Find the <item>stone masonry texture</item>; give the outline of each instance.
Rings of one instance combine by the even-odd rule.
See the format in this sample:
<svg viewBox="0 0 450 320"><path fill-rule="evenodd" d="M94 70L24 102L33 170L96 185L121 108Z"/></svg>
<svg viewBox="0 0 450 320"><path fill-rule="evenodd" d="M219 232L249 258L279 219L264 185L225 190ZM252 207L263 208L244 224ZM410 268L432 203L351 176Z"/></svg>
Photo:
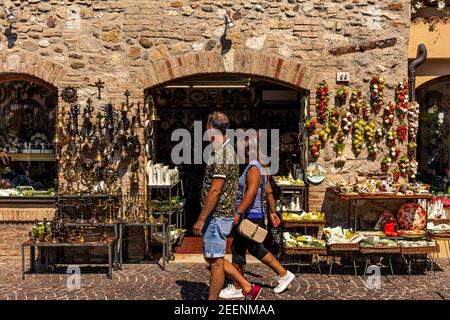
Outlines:
<svg viewBox="0 0 450 320"><path fill-rule="evenodd" d="M124 100L123 92L127 89L131 91L131 102L144 102L144 90L191 75L224 72L245 74L272 79L292 87L310 90L310 113L315 114L315 86L318 81L326 80L334 90L337 71L351 72L350 88L360 88L368 92L368 82L373 74L380 73L386 76L386 96L392 101L395 84L407 76L407 51L410 20L409 1L403 0L378 1L348 0L325 1L317 0L171 1L132 0L126 1L48 0L36 1L0 0L0 4L16 13L18 20L13 26L18 38L12 48L7 48L6 41L0 42L0 73L23 73L39 78L56 87L60 91L70 85L79 90L79 102L82 106L89 97L94 100L94 108L101 104L95 99L97 90L94 84L100 77L105 82L102 103L111 101L117 108ZM319 160L324 164L329 174L324 184L310 189L310 208L326 210L333 224L345 223L345 206L326 192L327 183L338 176L348 177L379 170L381 156L375 161L368 161L364 152L356 159L348 149L346 166L339 170L334 168L333 141L329 141ZM328 49L396 37L396 46L334 56ZM220 39L224 32L224 15L229 10L236 26L226 33L232 45L229 51L222 55ZM1 23L7 28L4 12L0 12ZM60 99L58 109L69 107ZM124 176L124 185L129 184L129 178ZM139 184L143 188L143 170ZM60 166L60 181L62 182L62 166Z"/></svg>

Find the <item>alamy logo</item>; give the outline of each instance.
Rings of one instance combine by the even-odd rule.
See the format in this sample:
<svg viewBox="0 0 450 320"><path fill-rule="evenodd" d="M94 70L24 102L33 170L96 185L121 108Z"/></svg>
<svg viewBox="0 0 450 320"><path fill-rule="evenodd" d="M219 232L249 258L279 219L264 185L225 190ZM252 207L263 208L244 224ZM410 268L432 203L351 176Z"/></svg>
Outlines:
<svg viewBox="0 0 450 320"><path fill-rule="evenodd" d="M201 164L213 161L217 163L231 163L235 159L226 155L225 150L222 146L224 142L222 133L218 130L214 129L208 129L203 133L201 121L194 121L194 127L193 134L185 129L177 129L172 132L171 141L179 142L173 148L171 152L171 160L175 165L186 164ZM269 130L265 129L256 130L252 129L245 130L239 129L235 130L229 129L226 132L227 143L231 146L235 153L238 164L244 164L256 160L267 165L267 169L269 174L273 175L277 173L279 168L279 129L273 129ZM204 148L202 148L204 142L211 142ZM210 157L214 154L213 158Z"/></svg>
<svg viewBox="0 0 450 320"><path fill-rule="evenodd" d="M81 270L79 266L69 266L67 269L66 273L70 275L67 280L67 288L70 290L81 289Z"/></svg>
<svg viewBox="0 0 450 320"><path fill-rule="evenodd" d="M374 265L370 265L367 269L367 274L369 274L369 275L366 281L366 287L371 290L376 289L381 289L381 271L379 266Z"/></svg>

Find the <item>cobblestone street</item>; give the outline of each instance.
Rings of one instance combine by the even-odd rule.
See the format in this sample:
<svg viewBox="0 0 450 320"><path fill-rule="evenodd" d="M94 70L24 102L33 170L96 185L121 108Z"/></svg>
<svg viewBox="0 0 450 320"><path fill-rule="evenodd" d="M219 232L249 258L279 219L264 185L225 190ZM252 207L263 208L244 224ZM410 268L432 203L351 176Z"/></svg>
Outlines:
<svg viewBox="0 0 450 320"><path fill-rule="evenodd" d="M0 299L18 300L48 299L53 300L76 299L132 299L185 299L194 300L206 298L209 273L205 264L199 263L170 263L164 272L155 264L128 264L123 266L123 271L114 272L112 280L107 279L105 267L92 267L82 268L81 289L67 289L67 276L65 267L58 267L54 273L45 273L43 269L38 267L36 274L26 274L26 280L22 281L20 272L21 268L20 261L7 261L0 262ZM336 267L336 274L330 276L326 274L319 275L316 269L302 268L290 289L279 295L275 295L272 291L272 287L275 283L273 276L268 268L260 264L252 264L248 266L247 276L250 281L260 284L264 287L260 299L296 299L300 300L327 299L335 300L344 299L425 299L446 300L450 299L450 268L445 260L439 260L435 278L432 272L425 274L412 275L410 280L404 273L396 275L394 279L385 276L387 270L383 272L380 290L366 288L367 277L350 275L351 269L345 272L341 269ZM323 272L328 269L323 265Z"/></svg>

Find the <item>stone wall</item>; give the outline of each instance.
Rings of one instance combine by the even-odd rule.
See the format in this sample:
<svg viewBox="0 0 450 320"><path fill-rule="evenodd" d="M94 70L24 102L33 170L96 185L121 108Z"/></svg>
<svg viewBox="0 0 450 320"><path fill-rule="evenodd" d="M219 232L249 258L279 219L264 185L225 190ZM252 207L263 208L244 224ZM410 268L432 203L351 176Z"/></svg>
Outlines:
<svg viewBox="0 0 450 320"><path fill-rule="evenodd" d="M350 87L361 87L364 91L368 91L368 82L372 74L383 73L387 79L386 92L391 99L395 83L405 77L407 72L407 52L410 17L409 1L403 0L376 1L350 0L323 1L315 0L174 1L132 0L128 1L46 0L34 0L22 1L0 0L0 4L16 13L19 19L13 26L18 39L12 48L7 48L5 40L0 43L0 72L14 72L31 74L54 85L60 90L69 85L78 88L81 105L91 96L97 106L95 82L101 77L105 84L102 103L111 101L117 106L124 100L123 93L127 88L132 94L131 102L144 101L144 89L172 80L199 73L230 72L250 74L278 80L295 88L299 87L311 90L311 112L314 116L314 93L316 81L327 80L332 89L335 85L336 71L351 72ZM346 166L340 170L334 169L333 144L330 140L319 161L325 164L330 175L322 186L311 188L311 207L317 209L323 205L326 184L336 176L349 176L379 169L379 161L369 162L364 151L356 160L349 151ZM329 53L330 48L361 44L394 37L397 41L394 47L352 53L336 56ZM236 26L227 32L225 41L220 40L224 32L224 13L229 10ZM4 12L0 12L1 23L7 28ZM345 210L340 206L324 206L333 210ZM223 53L221 43L232 46ZM64 104L60 101L59 108Z"/></svg>

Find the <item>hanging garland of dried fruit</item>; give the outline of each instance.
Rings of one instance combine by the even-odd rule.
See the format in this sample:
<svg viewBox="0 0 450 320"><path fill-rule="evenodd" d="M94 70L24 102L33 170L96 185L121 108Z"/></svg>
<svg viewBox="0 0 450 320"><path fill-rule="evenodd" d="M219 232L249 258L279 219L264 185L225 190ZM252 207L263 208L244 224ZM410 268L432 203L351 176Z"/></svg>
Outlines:
<svg viewBox="0 0 450 320"><path fill-rule="evenodd" d="M391 147L389 152L389 156L390 156L392 161L395 162L397 161L400 155L400 151L401 152L399 148L395 145Z"/></svg>
<svg viewBox="0 0 450 320"><path fill-rule="evenodd" d="M403 155L399 158L398 162L398 166L400 173L401 177L405 177L404 178L408 177L409 167L410 169L410 163L409 159L407 155Z"/></svg>
<svg viewBox="0 0 450 320"><path fill-rule="evenodd" d="M363 118L365 121L369 121L370 117L370 105L367 101L363 101L362 104L362 114Z"/></svg>
<svg viewBox="0 0 450 320"><path fill-rule="evenodd" d="M396 109L397 113L397 117L402 120L405 119L406 116L408 112L409 90L408 81L404 79L403 81L400 81L396 88L395 95Z"/></svg>
<svg viewBox="0 0 450 320"><path fill-rule="evenodd" d="M414 141L407 143L407 152L410 159L413 159L417 149L417 143Z"/></svg>
<svg viewBox="0 0 450 320"><path fill-rule="evenodd" d="M383 119L383 124L387 129L391 128L394 123L395 117L395 107L393 103L391 102L384 106Z"/></svg>
<svg viewBox="0 0 450 320"><path fill-rule="evenodd" d="M315 133L316 129L317 123L316 119L312 118L307 118L305 121L305 128L308 135L309 136L313 135Z"/></svg>
<svg viewBox="0 0 450 320"><path fill-rule="evenodd" d="M344 134L344 135L348 135L351 130L352 124L352 114L348 111L342 115L341 123L341 127Z"/></svg>
<svg viewBox="0 0 450 320"><path fill-rule="evenodd" d="M336 163L335 161L336 166L341 166L345 163L346 159L344 155L345 147L344 135L343 134L341 130L337 135L336 137L335 150L337 154Z"/></svg>
<svg viewBox="0 0 450 320"><path fill-rule="evenodd" d="M339 86L335 91L336 104L340 107L344 105L349 94L349 90L345 87L343 86Z"/></svg>
<svg viewBox="0 0 450 320"><path fill-rule="evenodd" d="M378 142L382 141L386 133L386 131L382 128L380 127L376 129L375 134L375 138L377 142Z"/></svg>
<svg viewBox="0 0 450 320"><path fill-rule="evenodd" d="M397 138L397 134L396 130L388 130L386 134L386 143L388 147L391 147L395 145L395 142Z"/></svg>
<svg viewBox="0 0 450 320"><path fill-rule="evenodd" d="M317 85L316 96L316 115L319 123L324 124L327 122L328 111L329 95L329 89L326 81L324 80Z"/></svg>
<svg viewBox="0 0 450 320"><path fill-rule="evenodd" d="M372 121L365 125L364 130L365 138L368 144L367 151L368 149L369 156L370 158L375 159L378 151L378 147L375 140L375 130L376 126L374 122Z"/></svg>
<svg viewBox="0 0 450 320"><path fill-rule="evenodd" d="M334 136L337 132L339 128L340 124L340 118L341 112L339 108L335 106L330 112L329 117L329 127L331 131L331 135Z"/></svg>
<svg viewBox="0 0 450 320"><path fill-rule="evenodd" d="M416 140L417 139L417 135L419 124L419 117L420 107L418 103L414 101L410 104L408 112L408 119L409 137L410 141Z"/></svg>
<svg viewBox="0 0 450 320"><path fill-rule="evenodd" d="M319 139L321 142L322 149L324 147L326 142L328 141L329 137L329 135L331 132L330 128L326 127L328 128L321 129L319 132Z"/></svg>
<svg viewBox="0 0 450 320"><path fill-rule="evenodd" d="M354 123L352 131L352 141L353 151L356 157L361 153L364 143L364 131L365 123L364 121L361 117L360 119Z"/></svg>
<svg viewBox="0 0 450 320"><path fill-rule="evenodd" d="M387 172L392 163L392 160L390 156L388 155L386 155L381 162L381 169L383 172Z"/></svg>
<svg viewBox="0 0 450 320"><path fill-rule="evenodd" d="M406 124L402 122L397 127L397 136L398 140L402 143L406 141L407 140L408 132L408 128Z"/></svg>
<svg viewBox="0 0 450 320"><path fill-rule="evenodd" d="M359 90L353 90L350 97L350 112L355 115L359 115L360 112L362 107L362 94L361 90L357 89Z"/></svg>
<svg viewBox="0 0 450 320"><path fill-rule="evenodd" d="M370 83L370 87L371 103L372 111L374 114L378 114L380 110L381 110L384 103L384 86L385 80L383 76L375 75L372 79Z"/></svg>
<svg viewBox="0 0 450 320"><path fill-rule="evenodd" d="M311 153L313 158L318 159L320 155L321 141L318 139L314 139L310 141L310 147Z"/></svg>
<svg viewBox="0 0 450 320"><path fill-rule="evenodd" d="M392 178L394 183L398 183L400 178L400 169L398 167L394 167L391 173Z"/></svg>
<svg viewBox="0 0 450 320"><path fill-rule="evenodd" d="M418 169L418 162L415 160L411 160L409 164L409 177L411 182L414 181L415 181Z"/></svg>

